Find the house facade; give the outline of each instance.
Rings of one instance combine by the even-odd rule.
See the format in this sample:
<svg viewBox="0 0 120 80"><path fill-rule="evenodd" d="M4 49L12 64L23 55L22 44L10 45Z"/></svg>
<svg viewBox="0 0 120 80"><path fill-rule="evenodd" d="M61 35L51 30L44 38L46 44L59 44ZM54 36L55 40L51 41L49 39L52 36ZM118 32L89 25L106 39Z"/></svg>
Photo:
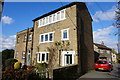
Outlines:
<svg viewBox="0 0 120 80"><path fill-rule="evenodd" d="M112 49L108 47L103 44L100 44L94 43L94 47L95 55L98 54L97 58L99 59L100 58L105 58L110 61L112 61Z"/></svg>
<svg viewBox="0 0 120 80"><path fill-rule="evenodd" d="M32 45L33 38L32 40L33 36L33 28L29 28L31 29L28 29L21 31L17 33L16 40L15 51L14 58L21 62L23 65L26 63L26 65L30 65L32 60L31 61L32 54L31 56L32 51L32 47L33 43Z"/></svg>
<svg viewBox="0 0 120 80"><path fill-rule="evenodd" d="M33 41L32 39L33 45L31 46L33 46L32 50L33 50L32 54L31 61L32 64L37 63L46 63L52 68L56 68L56 67L73 65L78 64L79 66L79 70L85 72L91 69L93 69L94 61L94 55L93 44L92 25L92 19L86 6L85 3L79 2L74 2L59 8L55 10L41 16L33 20L34 24L33 30L34 28L33 37ZM16 52L18 49L23 50L19 48L17 48L18 44L16 44ZM28 49L27 51L29 50L29 46L27 49ZM16 54L18 52L14 53ZM26 52L27 54L29 53L27 52ZM30 45L32 44L31 42ZM29 45L29 42L28 43ZM22 44L21 45L22 47Z"/></svg>

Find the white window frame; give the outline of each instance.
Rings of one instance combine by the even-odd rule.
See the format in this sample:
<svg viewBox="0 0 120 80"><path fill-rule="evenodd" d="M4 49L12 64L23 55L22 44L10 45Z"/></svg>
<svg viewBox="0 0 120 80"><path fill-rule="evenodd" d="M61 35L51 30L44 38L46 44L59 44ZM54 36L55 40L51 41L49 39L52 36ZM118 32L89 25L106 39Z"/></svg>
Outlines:
<svg viewBox="0 0 120 80"><path fill-rule="evenodd" d="M69 40L69 28L61 30L61 40ZM64 37L63 32L66 31L67 29L67 38L62 38Z"/></svg>
<svg viewBox="0 0 120 80"><path fill-rule="evenodd" d="M74 64L74 61L75 57L74 59L75 55L75 51L62 51L62 66L65 66ZM71 54L72 56L72 64L66 64L66 59L65 55L69 54L67 55Z"/></svg>
<svg viewBox="0 0 120 80"><path fill-rule="evenodd" d="M32 39L32 32L29 36L29 41L33 40Z"/></svg>
<svg viewBox="0 0 120 80"><path fill-rule="evenodd" d="M27 35L25 33L24 38L24 40L22 41L26 42L27 40Z"/></svg>
<svg viewBox="0 0 120 80"><path fill-rule="evenodd" d="M37 61L38 63L45 63L45 62L47 63L49 61L47 61L47 54L48 54L48 60L49 60L49 52L37 52ZM42 54L45 54L45 60L44 61L42 61ZM39 58L40 58L40 61L39 61ZM39 56L41 56L39 57Z"/></svg>
<svg viewBox="0 0 120 80"><path fill-rule="evenodd" d="M48 32L49 33L40 34L39 38L40 36L39 40L39 43L45 43L54 42L54 32ZM45 35L48 35L48 40L49 41L45 41ZM44 42L41 42L41 38L42 34L44 36L43 41ZM50 41L50 37L49 36L51 33L52 33L52 41Z"/></svg>
<svg viewBox="0 0 120 80"><path fill-rule="evenodd" d="M62 20L66 19L66 9L63 9L57 12L48 16L42 18L38 20L38 28L43 26L57 22ZM53 22L53 17L55 14L55 20ZM58 15L59 12L59 19L57 19ZM62 15L62 11L64 11L64 13ZM50 17L51 15L51 20L50 22ZM47 19L48 17L48 22L46 21ZM63 15L63 19L61 16ZM44 23L44 24L43 25L43 23Z"/></svg>
<svg viewBox="0 0 120 80"><path fill-rule="evenodd" d="M23 51L22 54L22 59L25 59L25 51Z"/></svg>

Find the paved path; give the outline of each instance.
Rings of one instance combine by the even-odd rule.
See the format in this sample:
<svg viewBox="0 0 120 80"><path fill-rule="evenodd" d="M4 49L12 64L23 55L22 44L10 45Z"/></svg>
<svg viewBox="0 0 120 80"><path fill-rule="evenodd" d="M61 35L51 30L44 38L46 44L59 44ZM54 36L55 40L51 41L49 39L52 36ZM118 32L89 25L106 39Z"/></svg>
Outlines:
<svg viewBox="0 0 120 80"><path fill-rule="evenodd" d="M82 76L78 79L77 80L86 79L90 78L88 79L93 78L102 78L106 80L107 79L111 80L109 79L116 80L120 80L120 64L114 64L113 70L111 72L101 71L95 71L89 72Z"/></svg>

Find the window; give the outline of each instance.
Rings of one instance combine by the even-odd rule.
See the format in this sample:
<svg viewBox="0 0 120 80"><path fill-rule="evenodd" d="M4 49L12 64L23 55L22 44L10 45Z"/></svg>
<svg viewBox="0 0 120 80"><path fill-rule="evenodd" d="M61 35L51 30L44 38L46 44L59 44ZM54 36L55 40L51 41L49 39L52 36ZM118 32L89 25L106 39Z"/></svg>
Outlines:
<svg viewBox="0 0 120 80"><path fill-rule="evenodd" d="M32 34L30 34L29 37L29 41L33 40L32 39Z"/></svg>
<svg viewBox="0 0 120 80"><path fill-rule="evenodd" d="M18 35L17 42L18 44L20 41L20 37Z"/></svg>
<svg viewBox="0 0 120 80"><path fill-rule="evenodd" d="M48 55L49 57L48 52L40 52L39 51L38 56L37 62L40 63L48 62Z"/></svg>
<svg viewBox="0 0 120 80"><path fill-rule="evenodd" d="M57 15L57 20L60 20L60 12L58 12Z"/></svg>
<svg viewBox="0 0 120 80"><path fill-rule="evenodd" d="M45 61L45 54L42 54L42 61Z"/></svg>
<svg viewBox="0 0 120 80"><path fill-rule="evenodd" d="M46 17L46 25L48 22L48 17Z"/></svg>
<svg viewBox="0 0 120 80"><path fill-rule="evenodd" d="M69 39L68 35L69 37L68 32L69 29L65 29L60 31L62 31L62 40L68 40Z"/></svg>
<svg viewBox="0 0 120 80"><path fill-rule="evenodd" d="M22 41L26 41L27 40L27 36L25 34L24 36L24 40Z"/></svg>
<svg viewBox="0 0 120 80"><path fill-rule="evenodd" d="M54 13L53 15L53 21L57 20L56 19L56 15Z"/></svg>
<svg viewBox="0 0 120 80"><path fill-rule="evenodd" d="M44 35L41 35L41 42L45 41L44 40Z"/></svg>
<svg viewBox="0 0 120 80"><path fill-rule="evenodd" d="M53 42L53 32L48 32L50 33L41 34L40 37L40 43L51 42Z"/></svg>
<svg viewBox="0 0 120 80"><path fill-rule="evenodd" d="M44 26L49 24L57 22L61 20L64 20L65 18L65 9L62 10L50 15L40 19L38 22L39 22L39 26L38 27Z"/></svg>
<svg viewBox="0 0 120 80"><path fill-rule="evenodd" d="M53 33L50 33L49 36L49 41L53 41Z"/></svg>
<svg viewBox="0 0 120 80"><path fill-rule="evenodd" d="M25 51L23 51L22 53L22 57L24 60L25 56Z"/></svg>
<svg viewBox="0 0 120 80"><path fill-rule="evenodd" d="M65 9L61 11L61 19L64 19L65 17Z"/></svg>
<svg viewBox="0 0 120 80"><path fill-rule="evenodd" d="M49 23L53 22L52 21L52 16L50 14L49 19Z"/></svg>
<svg viewBox="0 0 120 80"><path fill-rule="evenodd" d="M48 41L48 34L46 34L45 37L45 41Z"/></svg>

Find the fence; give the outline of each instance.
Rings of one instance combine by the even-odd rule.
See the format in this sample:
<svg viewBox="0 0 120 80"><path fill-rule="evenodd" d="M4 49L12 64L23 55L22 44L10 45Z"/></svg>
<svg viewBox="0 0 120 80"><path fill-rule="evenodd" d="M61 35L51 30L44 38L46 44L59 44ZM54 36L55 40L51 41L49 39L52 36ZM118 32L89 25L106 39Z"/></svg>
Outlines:
<svg viewBox="0 0 120 80"><path fill-rule="evenodd" d="M43 80L50 80L49 75L49 70L47 68L46 70L38 71L36 71L36 74Z"/></svg>

